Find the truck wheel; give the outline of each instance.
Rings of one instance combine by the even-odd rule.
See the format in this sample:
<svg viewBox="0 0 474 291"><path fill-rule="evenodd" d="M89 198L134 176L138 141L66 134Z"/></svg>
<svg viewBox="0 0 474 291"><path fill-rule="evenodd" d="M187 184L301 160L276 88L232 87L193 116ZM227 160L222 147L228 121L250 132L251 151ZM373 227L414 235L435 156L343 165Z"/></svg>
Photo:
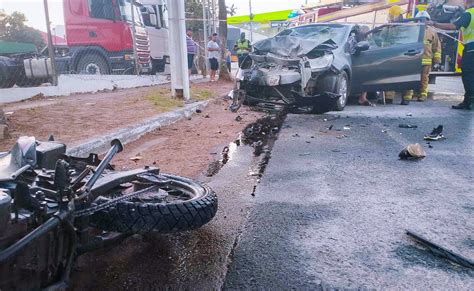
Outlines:
<svg viewBox="0 0 474 291"><path fill-rule="evenodd" d="M110 70L108 65L107 63L101 56L97 55L88 54L83 56L82 56L78 63L76 71L80 73L91 74L110 74Z"/></svg>
<svg viewBox="0 0 474 291"><path fill-rule="evenodd" d="M161 73L165 71L165 68L166 64L164 58L162 59L152 59L152 69L151 74Z"/></svg>
<svg viewBox="0 0 474 291"><path fill-rule="evenodd" d="M335 93L341 95L339 98L336 102L335 106L335 110L340 111L344 110L345 107L347 103L349 96L349 85L347 73L344 71L339 74L334 92Z"/></svg>
<svg viewBox="0 0 474 291"><path fill-rule="evenodd" d="M180 231L190 230L198 228L209 222L215 216L217 209L217 196L209 187L203 186L189 179L177 176L165 174L160 174L171 181L165 186L161 187L155 191L148 193L128 201L120 202L108 208L98 211L90 216L90 225L101 230L132 234L137 233L146 233L153 232L166 233ZM110 201L110 198L100 196L96 201L98 205Z"/></svg>

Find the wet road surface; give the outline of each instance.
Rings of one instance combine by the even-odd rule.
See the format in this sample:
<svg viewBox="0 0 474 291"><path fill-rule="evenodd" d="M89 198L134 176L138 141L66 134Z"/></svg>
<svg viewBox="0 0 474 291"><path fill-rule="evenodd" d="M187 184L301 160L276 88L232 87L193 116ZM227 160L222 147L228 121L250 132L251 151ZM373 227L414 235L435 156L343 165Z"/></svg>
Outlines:
<svg viewBox="0 0 474 291"><path fill-rule="evenodd" d="M434 256L407 237L405 230L410 229L470 259L474 260L474 112L449 110L453 102L429 102L423 103L412 102L409 106L380 106L373 108L350 106L345 111L319 115L288 115L273 150L272 156L264 176L256 191L255 204L232 256L224 287L228 289L321 289L325 287L375 289L409 289L474 290L474 272ZM397 155L404 146L419 142L427 152L427 157L420 161L400 161ZM440 124L444 125L446 140L431 142L431 149L422 137ZM416 124L418 129L398 128L401 123Z"/></svg>

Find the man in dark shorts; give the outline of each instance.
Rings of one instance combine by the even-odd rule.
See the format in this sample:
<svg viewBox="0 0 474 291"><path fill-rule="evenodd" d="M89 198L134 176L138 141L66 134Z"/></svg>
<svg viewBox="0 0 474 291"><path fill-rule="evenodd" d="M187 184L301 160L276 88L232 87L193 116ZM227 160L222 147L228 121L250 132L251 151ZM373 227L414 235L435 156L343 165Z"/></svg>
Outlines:
<svg viewBox="0 0 474 291"><path fill-rule="evenodd" d="M218 70L219 65L218 60L220 56L220 50L218 42L217 44L217 40L218 36L215 32L212 36L211 40L209 41L207 45L208 55L211 71L210 76L211 82L217 81L215 79L217 70Z"/></svg>
<svg viewBox="0 0 474 291"><path fill-rule="evenodd" d="M464 99L460 104L452 106L453 109L460 109L471 110L474 100L474 0L467 0L466 3L468 9L453 23L444 23L428 22L429 25L445 30L461 30L463 34L463 39L464 47L461 65L462 75L462 80L465 91Z"/></svg>
<svg viewBox="0 0 474 291"><path fill-rule="evenodd" d="M188 67L189 75L191 75L192 67L193 67L194 57L197 53L197 47L195 43L192 38L193 34L192 30L190 29L188 29L186 34L187 54Z"/></svg>

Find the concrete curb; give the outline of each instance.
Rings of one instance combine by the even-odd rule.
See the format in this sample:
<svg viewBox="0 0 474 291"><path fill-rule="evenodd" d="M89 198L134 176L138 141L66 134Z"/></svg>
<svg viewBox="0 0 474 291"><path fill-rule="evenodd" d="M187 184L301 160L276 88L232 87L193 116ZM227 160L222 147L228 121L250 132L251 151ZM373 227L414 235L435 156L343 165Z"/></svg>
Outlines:
<svg viewBox="0 0 474 291"><path fill-rule="evenodd" d="M92 139L80 145L68 149L66 154L77 156L85 156L91 153L104 154L110 147L110 142L114 139L119 139L124 144L137 140L145 134L158 128L172 124L182 119L190 117L196 110L206 107L209 101L201 101L185 105L183 108L161 114L138 124L128 127L120 129L114 132L105 134L99 138Z"/></svg>

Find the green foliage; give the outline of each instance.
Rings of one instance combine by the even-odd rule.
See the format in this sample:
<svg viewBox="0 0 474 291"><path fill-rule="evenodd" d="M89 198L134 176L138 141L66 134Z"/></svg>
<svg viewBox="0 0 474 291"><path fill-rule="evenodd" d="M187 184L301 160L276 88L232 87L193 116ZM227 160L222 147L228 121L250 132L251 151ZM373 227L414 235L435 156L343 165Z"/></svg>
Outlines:
<svg viewBox="0 0 474 291"><path fill-rule="evenodd" d="M31 43L35 45L38 50L43 49L46 44L43 40L39 31L25 25L27 19L23 13L19 12L14 12L10 15L6 14L4 11L0 11L0 39L6 41L14 42Z"/></svg>
<svg viewBox="0 0 474 291"><path fill-rule="evenodd" d="M186 0L185 3L185 12L186 18L197 19L203 19L203 1L201 0ZM202 30L203 26L202 21L200 20L191 21L187 20L186 23L187 29L191 29L195 32Z"/></svg>

